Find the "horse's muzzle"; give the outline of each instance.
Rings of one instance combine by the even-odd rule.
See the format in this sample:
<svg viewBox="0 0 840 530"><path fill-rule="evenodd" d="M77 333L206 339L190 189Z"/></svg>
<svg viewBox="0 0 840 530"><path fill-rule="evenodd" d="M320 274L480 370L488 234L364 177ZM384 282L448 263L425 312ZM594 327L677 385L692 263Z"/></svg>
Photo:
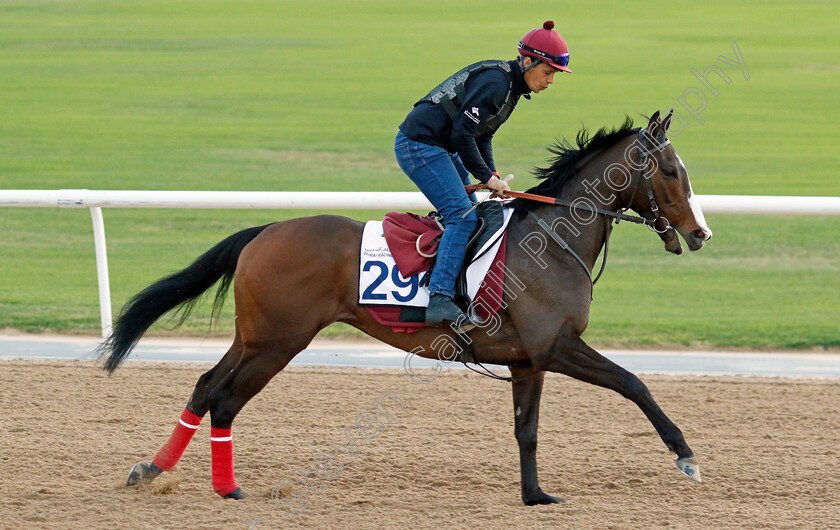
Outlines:
<svg viewBox="0 0 840 530"><path fill-rule="evenodd" d="M699 228L692 231L686 239L686 241L691 251L696 251L702 248L706 241L710 240L713 234L711 230L707 230L702 228Z"/></svg>

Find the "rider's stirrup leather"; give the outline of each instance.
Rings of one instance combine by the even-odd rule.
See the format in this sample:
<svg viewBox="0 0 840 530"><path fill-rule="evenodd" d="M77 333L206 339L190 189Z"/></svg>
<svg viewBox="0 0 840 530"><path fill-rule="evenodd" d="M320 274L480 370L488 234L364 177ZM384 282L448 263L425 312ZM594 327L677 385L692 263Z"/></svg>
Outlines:
<svg viewBox="0 0 840 530"><path fill-rule="evenodd" d="M451 327L457 332L465 332L477 327L481 323L475 321L458 308L451 297L447 295L438 293L431 293L429 303L425 315L425 322L428 326L435 327L456 323Z"/></svg>

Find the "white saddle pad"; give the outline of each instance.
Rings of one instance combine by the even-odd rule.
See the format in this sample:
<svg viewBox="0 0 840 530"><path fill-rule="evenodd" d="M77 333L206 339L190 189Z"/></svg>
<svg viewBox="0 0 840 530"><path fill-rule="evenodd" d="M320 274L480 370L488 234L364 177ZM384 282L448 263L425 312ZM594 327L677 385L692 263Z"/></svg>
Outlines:
<svg viewBox="0 0 840 530"><path fill-rule="evenodd" d="M427 307L429 299L428 287L419 287L419 280L423 273L406 278L399 272L385 239L381 221L369 221L365 224L360 254L359 305L390 305L416 307ZM513 212L513 208L505 208L503 224L476 254L479 258L471 263L467 270L467 278L468 294L471 301L476 295L482 282L494 260L502 241L502 237Z"/></svg>

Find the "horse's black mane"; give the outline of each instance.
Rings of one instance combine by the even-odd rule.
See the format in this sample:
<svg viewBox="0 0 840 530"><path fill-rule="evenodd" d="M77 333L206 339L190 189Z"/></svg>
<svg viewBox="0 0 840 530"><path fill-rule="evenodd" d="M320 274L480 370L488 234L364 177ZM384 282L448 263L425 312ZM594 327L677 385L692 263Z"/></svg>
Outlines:
<svg viewBox="0 0 840 530"><path fill-rule="evenodd" d="M576 147L564 138L555 142L548 150L555 156L547 160L552 164L547 167L534 167L534 173L537 178L543 180L538 185L526 191L530 193L547 196L557 197L568 179L574 174L576 166L584 157L600 149L610 146L632 134L637 133L640 129L634 126L632 118L626 116L623 124L615 129L609 130L602 128L591 136L586 128L581 129L576 136ZM523 199L516 199L510 203L520 217L540 205L540 203Z"/></svg>

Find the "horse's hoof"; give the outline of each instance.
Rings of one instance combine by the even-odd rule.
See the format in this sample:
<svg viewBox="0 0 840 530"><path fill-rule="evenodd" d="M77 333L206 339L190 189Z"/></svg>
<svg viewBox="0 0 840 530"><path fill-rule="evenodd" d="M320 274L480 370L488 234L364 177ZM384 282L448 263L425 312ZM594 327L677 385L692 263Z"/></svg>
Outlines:
<svg viewBox="0 0 840 530"><path fill-rule="evenodd" d="M239 500L247 498L251 496L241 490L238 486L236 489L229 493L223 496L223 498L228 499L232 499Z"/></svg>
<svg viewBox="0 0 840 530"><path fill-rule="evenodd" d="M143 482L151 481L164 471L153 463L147 464L141 462L134 465L128 475L126 482L126 486L136 486Z"/></svg>
<svg viewBox="0 0 840 530"><path fill-rule="evenodd" d="M523 502L528 506L565 503L564 499L547 494L541 490L539 490L533 494L527 495L523 494Z"/></svg>
<svg viewBox="0 0 840 530"><path fill-rule="evenodd" d="M702 482L699 465L697 463L693 455L690 456L676 459L676 465L680 471L693 480L697 482Z"/></svg>

